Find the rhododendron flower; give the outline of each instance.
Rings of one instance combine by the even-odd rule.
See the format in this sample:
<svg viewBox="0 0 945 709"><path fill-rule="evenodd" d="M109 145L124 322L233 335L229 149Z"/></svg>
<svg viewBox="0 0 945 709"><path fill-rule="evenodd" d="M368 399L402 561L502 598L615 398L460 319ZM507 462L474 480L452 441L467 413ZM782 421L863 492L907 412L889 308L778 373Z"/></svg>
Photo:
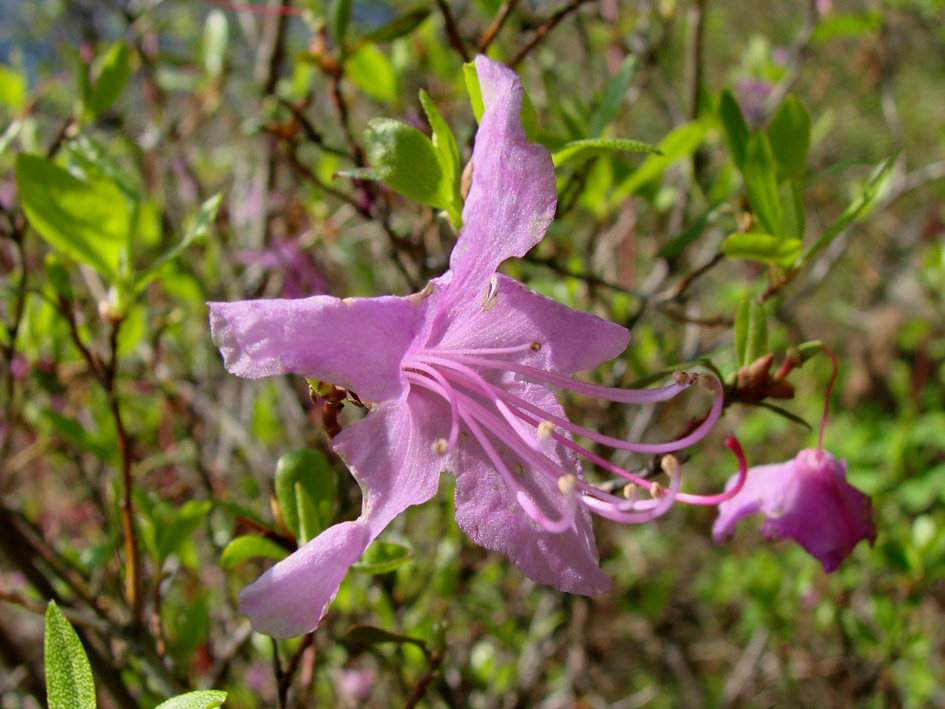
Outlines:
<svg viewBox="0 0 945 709"><path fill-rule="evenodd" d="M710 376L700 380L716 393L709 413L689 435L667 444L640 444L605 436L570 423L551 386L626 404L667 401L699 378L680 372L668 387L638 391L614 389L573 380L568 374L591 368L622 353L630 339L627 329L560 304L495 271L505 258L522 255L541 239L555 212L556 194L552 160L546 149L528 141L520 123L523 89L513 72L481 56L475 62L485 109L475 141L472 182L463 211L463 226L450 259L450 269L414 296L340 299L322 295L299 300L265 300L210 304L212 334L231 373L250 378L293 373L354 391L370 412L335 436L332 443L362 487L363 505L359 519L331 526L240 593L240 608L259 632L289 638L315 629L348 569L397 514L436 495L441 470L456 474L455 503L457 524L477 544L505 555L531 579L571 593L600 595L612 582L600 569L589 512L627 523L644 522L663 514L677 498L681 477L673 458L666 458L671 481L666 491L656 485L648 497L610 495L584 481L578 455L649 489L652 485L575 443L572 433L614 448L653 454L678 450L702 438L718 419L722 406L721 384Z"/></svg>
<svg viewBox="0 0 945 709"><path fill-rule="evenodd" d="M713 537L717 544L731 539L736 523L748 514L762 513L766 518L759 531L769 542L791 537L822 564L825 572L833 572L861 540L875 541L876 531L872 519L870 498L846 482L847 463L824 451L822 446L827 411L826 404L817 449L803 449L794 459L783 463L751 467L739 493L719 505L719 515L713 526ZM824 347L834 362L834 374L827 389L827 400L836 374L836 361L831 351ZM727 487L733 487L740 476L731 479Z"/></svg>

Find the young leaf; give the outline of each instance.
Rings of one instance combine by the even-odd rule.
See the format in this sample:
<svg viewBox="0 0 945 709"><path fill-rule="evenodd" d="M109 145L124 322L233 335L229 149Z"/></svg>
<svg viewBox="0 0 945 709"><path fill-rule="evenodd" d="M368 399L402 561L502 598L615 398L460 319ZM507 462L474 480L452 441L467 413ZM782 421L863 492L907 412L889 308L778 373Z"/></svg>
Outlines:
<svg viewBox="0 0 945 709"><path fill-rule="evenodd" d="M445 176L451 184L451 202L448 211L457 226L461 222L462 200L460 194L460 159L457 145L451 130L426 92L422 88L419 93L420 101L432 130L432 143L435 149Z"/></svg>
<svg viewBox="0 0 945 709"><path fill-rule="evenodd" d="M635 193L646 184L660 176L671 164L695 151L701 143L705 135L708 126L702 121L692 121L673 130L658 145L659 154L650 154L637 169L614 190L613 200L619 201Z"/></svg>
<svg viewBox="0 0 945 709"><path fill-rule="evenodd" d="M332 0L329 7L330 27L332 37L337 45L343 49L347 33L351 18L351 0Z"/></svg>
<svg viewBox="0 0 945 709"><path fill-rule="evenodd" d="M409 199L441 209L446 209L451 200L452 185L442 170L437 153L430 139L416 128L392 119L378 118L370 121L364 133L364 140L368 159L371 165L390 188Z"/></svg>
<svg viewBox="0 0 945 709"><path fill-rule="evenodd" d="M351 567L363 573L376 574L382 574L391 572L401 567L413 558L413 553L410 549L395 543L375 541L367 549L360 560Z"/></svg>
<svg viewBox="0 0 945 709"><path fill-rule="evenodd" d="M737 101L728 89L721 93L718 112L727 146L733 162L740 171L744 168L746 150L749 137L749 130Z"/></svg>
<svg viewBox="0 0 945 709"><path fill-rule="evenodd" d="M426 643L421 639L391 632L372 626L359 624L351 627L343 637L342 640L348 643L364 645L371 645L390 642L400 644L412 644L416 646L426 655L428 651Z"/></svg>
<svg viewBox="0 0 945 709"><path fill-rule="evenodd" d="M736 232L729 235L723 243L723 252L728 259L748 259L773 264L786 269L791 267L802 252L802 245L800 239L776 237L766 234Z"/></svg>
<svg viewBox="0 0 945 709"><path fill-rule="evenodd" d="M373 44L366 44L348 57L346 64L348 77L365 93L372 98L383 103L397 103L400 97L396 75L388 57Z"/></svg>
<svg viewBox="0 0 945 709"><path fill-rule="evenodd" d="M222 705L227 697L227 692L218 690L200 690L186 693L169 699L159 705L156 709L213 709Z"/></svg>
<svg viewBox="0 0 945 709"><path fill-rule="evenodd" d="M831 243L835 238L870 206L890 176L897 156L893 155L875 168L862 194L850 204L842 214L824 233L819 240L804 252L799 267L807 262L822 249Z"/></svg>
<svg viewBox="0 0 945 709"><path fill-rule="evenodd" d="M162 529L156 541L159 561L163 562L167 557L176 552L180 547L196 530L213 507L213 503L208 500L190 500L183 505L166 528Z"/></svg>
<svg viewBox="0 0 945 709"><path fill-rule="evenodd" d="M767 131L772 151L778 165L778 175L781 180L793 177L801 173L805 169L810 140L811 122L809 116L800 101L792 95L788 95L772 118Z"/></svg>
<svg viewBox="0 0 945 709"><path fill-rule="evenodd" d="M44 644L47 700L49 709L96 709L96 695L91 669L84 649L73 627L62 613L54 601L50 601L46 609Z"/></svg>
<svg viewBox="0 0 945 709"><path fill-rule="evenodd" d="M806 215L803 200L802 188L799 179L790 179L784 185L782 194L786 203L786 210L784 216L784 232L786 236L802 240L806 227Z"/></svg>
<svg viewBox="0 0 945 709"><path fill-rule="evenodd" d="M229 570L246 560L259 557L280 560L288 556L289 550L268 538L252 535L244 535L231 540L224 549L221 555L219 563L224 570Z"/></svg>
<svg viewBox="0 0 945 709"><path fill-rule="evenodd" d="M229 37L228 32L228 21L225 13L219 9L213 8L208 12L204 27L202 38L202 52L204 68L209 77L219 77L223 71L226 51Z"/></svg>
<svg viewBox="0 0 945 709"><path fill-rule="evenodd" d="M342 177L353 179L372 181L381 181L380 175L371 167L359 167L340 170L334 173L333 178Z"/></svg>
<svg viewBox="0 0 945 709"><path fill-rule="evenodd" d="M430 15L430 10L426 8L417 8L405 12L384 25L363 36L360 40L369 43L377 43L388 42L408 34L418 27Z"/></svg>
<svg viewBox="0 0 945 709"><path fill-rule="evenodd" d="M336 484L335 476L326 458L318 451L303 449L286 454L278 461L275 474L275 496L287 528L303 543L314 537L332 523Z"/></svg>
<svg viewBox="0 0 945 709"><path fill-rule="evenodd" d="M119 97L125 88L131 73L131 54L127 45L121 41L117 41L101 61L101 67L97 79L92 87L86 108L93 118L101 116Z"/></svg>
<svg viewBox="0 0 945 709"><path fill-rule="evenodd" d="M553 160L556 167L569 162L584 161L600 155L615 152L635 152L660 153L659 148L650 144L635 140L616 138L593 138L573 141L564 145L553 154Z"/></svg>
<svg viewBox="0 0 945 709"><path fill-rule="evenodd" d="M480 122L484 109L484 104L482 99L481 90L474 62L468 62L463 65L463 72L465 84L470 98L471 105L476 123Z"/></svg>
<svg viewBox="0 0 945 709"><path fill-rule="evenodd" d="M778 192L777 165L767 135L761 132L757 132L752 135L747 144L743 175L748 199L755 214L767 232L779 236L783 234L783 209Z"/></svg>
<svg viewBox="0 0 945 709"><path fill-rule="evenodd" d="M767 352L767 319L763 305L750 298L744 298L740 304L735 318L735 341L736 357L739 367L748 365Z"/></svg>
<svg viewBox="0 0 945 709"><path fill-rule="evenodd" d="M0 64L0 103L13 111L18 111L23 105L26 99L27 85L26 79L23 74L6 65Z"/></svg>
<svg viewBox="0 0 945 709"><path fill-rule="evenodd" d="M589 134L592 139L600 136L605 128L613 121L619 110L624 97L634 78L638 64L636 56L628 55L624 60L619 71L610 79L605 87L600 103L592 116Z"/></svg>
<svg viewBox="0 0 945 709"><path fill-rule="evenodd" d="M180 242L159 257L147 267L135 274L134 283L135 291L138 292L157 275L160 268L176 258L198 239L202 237L216 218L224 194L220 192L204 201Z"/></svg>
<svg viewBox="0 0 945 709"><path fill-rule="evenodd" d="M17 155L15 165L15 179L21 204L29 222L50 245L72 259L88 265L110 280L115 280L122 251L128 244L130 219L124 198L118 186L106 179L97 180L93 183L80 180L52 162L40 157L21 153Z"/></svg>

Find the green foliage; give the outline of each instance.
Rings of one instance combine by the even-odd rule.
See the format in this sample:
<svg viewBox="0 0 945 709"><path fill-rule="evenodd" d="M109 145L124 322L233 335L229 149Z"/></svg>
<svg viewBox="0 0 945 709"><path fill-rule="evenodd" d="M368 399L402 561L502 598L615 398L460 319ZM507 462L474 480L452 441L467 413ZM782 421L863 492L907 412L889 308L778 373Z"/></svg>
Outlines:
<svg viewBox="0 0 945 709"><path fill-rule="evenodd" d="M119 41L112 45L108 52L101 58L94 69L95 79L85 104L90 120L102 116L115 102L123 92L131 74L131 51L124 42Z"/></svg>
<svg viewBox="0 0 945 709"><path fill-rule="evenodd" d="M156 707L155 709L213 709L222 705L227 697L227 692L216 690L201 690L186 693L167 700Z"/></svg>
<svg viewBox="0 0 945 709"><path fill-rule="evenodd" d="M361 558L352 568L364 573L375 574L389 573L401 567L412 559L414 553L405 546L389 542L374 541Z"/></svg>
<svg viewBox="0 0 945 709"><path fill-rule="evenodd" d="M91 668L84 649L72 625L53 601L47 604L44 640L44 646L47 700L49 709L94 709L97 705L94 683Z"/></svg>
<svg viewBox="0 0 945 709"><path fill-rule="evenodd" d="M553 153L553 160L556 167L569 163L585 161L598 156L618 152L633 152L660 153L659 149L655 146L639 141L615 138L593 138L568 142Z"/></svg>
<svg viewBox="0 0 945 709"><path fill-rule="evenodd" d="M270 539L251 535L244 535L235 538L229 542L222 552L220 559L220 566L225 570L230 570L246 560L259 557L280 560L286 557L289 553L286 549Z"/></svg>
<svg viewBox="0 0 945 709"><path fill-rule="evenodd" d="M320 452L312 450L298 450L280 457L275 474L275 494L283 520L288 528L303 545L332 523L336 492L336 478L328 462Z"/></svg>
<svg viewBox="0 0 945 709"><path fill-rule="evenodd" d="M749 259L779 266L783 268L789 268L801 254L802 244L799 239L777 237L768 234L746 233L738 233L728 235L723 245L723 252L729 259Z"/></svg>
<svg viewBox="0 0 945 709"><path fill-rule="evenodd" d="M767 341L767 316L763 305L752 299L746 298L739 304L735 321L735 349L737 362L740 367L748 365L769 351Z"/></svg>

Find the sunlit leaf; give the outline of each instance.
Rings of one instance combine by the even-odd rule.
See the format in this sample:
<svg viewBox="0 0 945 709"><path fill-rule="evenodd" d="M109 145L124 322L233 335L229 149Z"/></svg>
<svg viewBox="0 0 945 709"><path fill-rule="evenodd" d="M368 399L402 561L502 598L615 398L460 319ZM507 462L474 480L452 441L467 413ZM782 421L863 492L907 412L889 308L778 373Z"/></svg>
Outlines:
<svg viewBox="0 0 945 709"><path fill-rule="evenodd" d="M44 644L47 700L49 709L96 709L96 695L92 673L86 653L73 627L60 610L54 601L50 601L46 609Z"/></svg>

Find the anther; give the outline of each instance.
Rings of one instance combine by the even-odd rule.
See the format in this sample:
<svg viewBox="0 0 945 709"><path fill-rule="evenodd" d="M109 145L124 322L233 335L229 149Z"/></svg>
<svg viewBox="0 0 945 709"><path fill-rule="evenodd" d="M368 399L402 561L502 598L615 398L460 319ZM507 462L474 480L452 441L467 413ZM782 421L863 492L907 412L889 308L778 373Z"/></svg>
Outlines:
<svg viewBox="0 0 945 709"><path fill-rule="evenodd" d="M630 500L635 499L638 489L636 484L629 483L623 487L622 493L625 499Z"/></svg>
<svg viewBox="0 0 945 709"><path fill-rule="evenodd" d="M542 346L541 343L536 340L533 340L530 344L529 346L531 350L536 352L541 350Z"/></svg>
<svg viewBox="0 0 945 709"><path fill-rule="evenodd" d="M521 465L517 463L513 465L513 472L519 477L523 477L523 469Z"/></svg>
<svg viewBox="0 0 945 709"><path fill-rule="evenodd" d="M678 371L673 373L673 378L676 384L682 386L691 384L690 375L689 373L682 371Z"/></svg>
<svg viewBox="0 0 945 709"><path fill-rule="evenodd" d="M665 494L665 490L662 485L657 482L653 482L650 487L649 491L652 498L657 499L661 497Z"/></svg>
<svg viewBox="0 0 945 709"><path fill-rule="evenodd" d="M569 495L573 494L577 485L577 480L575 476L571 474L567 474L558 478L558 486L562 494Z"/></svg>
<svg viewBox="0 0 945 709"><path fill-rule="evenodd" d="M550 439L554 431L554 426L552 422L546 420L540 422L537 427L537 438L542 441Z"/></svg>
<svg viewBox="0 0 945 709"><path fill-rule="evenodd" d="M680 473L680 465L678 459L671 454L663 455L660 461L660 465L663 472L668 476L672 478Z"/></svg>
<svg viewBox="0 0 945 709"><path fill-rule="evenodd" d="M447 439L441 438L435 441L431 446L431 450L437 455L442 456L447 453L449 448Z"/></svg>
<svg viewBox="0 0 945 709"><path fill-rule="evenodd" d="M715 378L710 375L700 374L698 377L698 384L704 388L710 391L715 391Z"/></svg>

